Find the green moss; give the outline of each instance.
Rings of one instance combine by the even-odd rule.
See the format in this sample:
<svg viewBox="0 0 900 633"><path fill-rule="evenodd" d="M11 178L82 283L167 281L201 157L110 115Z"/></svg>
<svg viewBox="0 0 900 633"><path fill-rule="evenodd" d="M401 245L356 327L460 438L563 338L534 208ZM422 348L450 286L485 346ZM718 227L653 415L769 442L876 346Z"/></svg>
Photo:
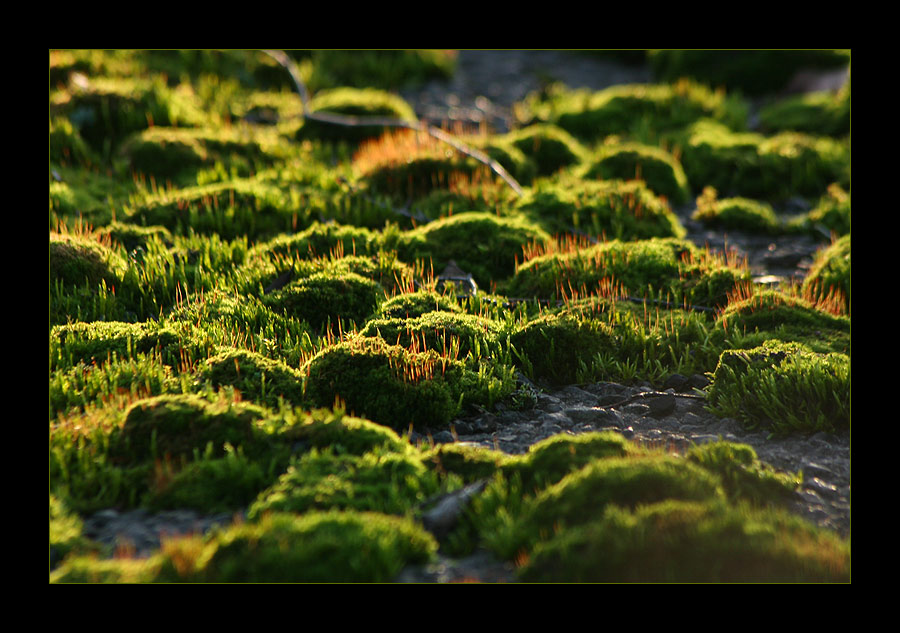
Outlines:
<svg viewBox="0 0 900 633"><path fill-rule="evenodd" d="M105 238L107 236L115 243L122 245L129 252L139 248L147 250L149 241L156 239L165 244L173 245L173 237L169 230L162 226L143 226L120 222L113 222L108 225L100 228L96 231L97 235Z"/></svg>
<svg viewBox="0 0 900 633"><path fill-rule="evenodd" d="M759 110L759 122L761 129L768 133L774 133L791 130L814 135L841 137L850 134L850 92L848 88L837 93L823 92L813 92L791 97L768 104Z"/></svg>
<svg viewBox="0 0 900 633"><path fill-rule="evenodd" d="M461 406L470 403L489 406L515 389L511 368L485 364L471 369L460 361L446 358L431 350L419 353L388 343L377 337L358 337L323 349L304 368L308 375L306 394L313 406L331 407L337 397L346 403L347 410L398 430L406 430L410 425L439 427L447 424L459 411Z"/></svg>
<svg viewBox="0 0 900 633"><path fill-rule="evenodd" d="M309 52L310 75L308 79L310 90L348 86L359 88L376 88L384 90L394 90L417 85L430 79L444 80L451 77L455 69L457 51L405 49L401 50L314 50Z"/></svg>
<svg viewBox="0 0 900 633"><path fill-rule="evenodd" d="M620 294L639 297L660 298L678 305L683 303L709 307L725 305L728 292L741 282L749 280L749 270L727 265L722 260L684 240L668 238L658 238L629 242L613 240L577 250L571 249L562 253L552 252L532 258L520 265L515 275L502 289L510 297L535 297L558 300L571 297L574 291L583 297L596 292L603 281L614 282L620 285Z"/></svg>
<svg viewBox="0 0 900 633"><path fill-rule="evenodd" d="M299 514L315 510L341 510L374 511L402 515L440 490L439 478L436 473L428 471L420 459L412 454L389 453L378 451L361 455L337 454L329 449L313 449L292 461L285 473L269 488L263 491L247 512L251 520L269 512L288 512Z"/></svg>
<svg viewBox="0 0 900 633"><path fill-rule="evenodd" d="M769 341L759 347L748 350L727 350L722 353L718 365L712 375L712 383L708 391L708 408L717 415L738 418L749 428L763 427L779 434L824 432L838 432L850 429L850 367L849 356L837 353L819 354L800 344Z"/></svg>
<svg viewBox="0 0 900 633"><path fill-rule="evenodd" d="M774 290L754 292L750 297L731 301L717 318L716 325L719 331L741 335L741 339L748 343L754 341L757 345L768 339L776 339L787 342L793 341L805 344L819 352L837 352L850 353L850 317L838 316L824 310L805 299Z"/></svg>
<svg viewBox="0 0 900 633"><path fill-rule="evenodd" d="M564 130L556 126L544 124L529 126L509 134L508 139L509 143L534 162L537 176L549 176L561 169L575 165L581 162L586 154L586 150L577 140Z"/></svg>
<svg viewBox="0 0 900 633"><path fill-rule="evenodd" d="M557 183L542 183L526 193L516 204L516 210L523 213L550 233L565 233L573 229L597 236L604 235L609 239L631 240L658 237L683 237L685 230L666 202L658 197L642 182L606 181L598 182L564 179Z"/></svg>
<svg viewBox="0 0 900 633"><path fill-rule="evenodd" d="M563 315L548 315L526 323L518 328L510 335L509 340L515 350L514 355L519 366L534 379L546 380L554 384L571 384L576 382L579 370L589 365L595 355L615 349L616 340L609 326L599 321L585 320Z"/></svg>
<svg viewBox="0 0 900 633"><path fill-rule="evenodd" d="M610 135L622 135L646 143L656 143L661 134L681 128L701 118L711 118L736 128L744 126L748 107L740 100L689 81L680 81L671 85L661 84L642 84L613 86L602 91L594 92L584 89L570 90L560 86L552 86L543 94L533 94L516 106L516 117L523 122L542 121L553 123L582 141L593 142Z"/></svg>
<svg viewBox="0 0 900 633"><path fill-rule="evenodd" d="M412 450L410 444L393 430L389 428L366 419L347 415L343 411L328 409L318 409L308 412L304 412L278 432L279 441L286 442L307 449L330 450L337 454L361 455L371 451L378 451L405 454Z"/></svg>
<svg viewBox="0 0 900 633"><path fill-rule="evenodd" d="M842 236L850 234L851 225L851 194L835 182L828 186L826 193L819 199L815 207L807 214L791 222L789 226L800 230L811 231L820 235L824 233L832 233Z"/></svg>
<svg viewBox="0 0 900 633"><path fill-rule="evenodd" d="M79 552L88 553L97 548L83 534L83 523L76 513L69 512L59 498L50 493L49 498L49 556L51 569L56 566L70 554Z"/></svg>
<svg viewBox="0 0 900 633"><path fill-rule="evenodd" d="M688 200L690 193L688 182L681 164L668 152L658 147L636 143L606 143L599 148L597 156L586 170L583 177L604 180L629 180L634 179L643 180L651 191L670 200L675 204L682 204Z"/></svg>
<svg viewBox="0 0 900 633"><path fill-rule="evenodd" d="M208 514L239 511L250 504L260 492L273 483L274 475L269 474L259 462L248 460L241 451L227 450L224 457L203 459L192 462L156 487L146 501L146 507L154 511L191 509Z"/></svg>
<svg viewBox="0 0 900 633"><path fill-rule="evenodd" d="M123 427L114 432L110 442L110 453L125 459L135 461L148 460L169 454L173 457L191 455L194 451L205 452L208 443L212 443L213 455L224 456L226 443L236 448L242 446L248 454L255 454L266 439L262 431L257 428L257 423L266 416L264 410L252 404L212 403L197 395L164 395L135 402L127 410Z"/></svg>
<svg viewBox="0 0 900 633"><path fill-rule="evenodd" d="M99 162L93 151L85 142L78 131L66 117L52 117L50 121L49 138L50 162L66 165L74 165L86 167Z"/></svg>
<svg viewBox="0 0 900 633"><path fill-rule="evenodd" d="M284 288L273 292L263 298L264 304L279 312L308 322L314 327L321 327L329 320L335 323L340 319L361 323L375 311L379 295L384 292L377 282L354 273L347 273L340 276L327 273L318 273L292 283Z"/></svg>
<svg viewBox="0 0 900 633"><path fill-rule="evenodd" d="M708 226L722 228L728 230L740 230L757 233L770 234L778 232L782 226L770 204L740 197L732 198L718 199L716 190L712 187L706 187L696 201L696 209L691 218Z"/></svg>
<svg viewBox="0 0 900 633"><path fill-rule="evenodd" d="M508 479L515 477L521 482L522 490L529 495L534 495L547 487L557 483L569 474L597 460L634 454L638 451L621 434L613 432L592 432L575 436L559 435L541 441L531 446L526 454L509 458L502 466L502 474Z"/></svg>
<svg viewBox="0 0 900 633"><path fill-rule="evenodd" d="M224 385L231 385L241 393L242 399L277 408L280 398L296 406L303 404L303 373L280 361L267 358L257 353L242 349L224 349L203 363L198 372L199 379L208 383L215 388Z"/></svg>
<svg viewBox="0 0 900 633"><path fill-rule="evenodd" d="M736 133L721 125L710 121L701 121L688 128L684 136L681 161L688 179L694 189L711 186L729 196L744 196L756 199L776 200L798 195L807 197L820 196L830 183L849 181L849 147L844 143L825 137L815 137L794 132L784 132L768 138L756 133Z"/></svg>
<svg viewBox="0 0 900 633"><path fill-rule="evenodd" d="M408 348L414 345L462 359L471 353L480 358L497 349L500 327L491 320L472 315L443 311L432 311L418 317L410 318L371 319L359 333L363 336L379 336L387 342Z"/></svg>
<svg viewBox="0 0 900 633"><path fill-rule="evenodd" d="M81 236L51 232L49 244L49 265L51 286L56 279L66 286L81 286L85 284L95 286L103 282L109 287L120 283L128 265L117 253L97 240L85 235Z"/></svg>
<svg viewBox="0 0 900 633"><path fill-rule="evenodd" d="M442 476L446 476L451 474L459 476L467 484L481 479L490 478L512 459L502 452L468 444L460 443L450 443L448 444L438 444L424 450L422 454L422 460L425 465Z"/></svg>
<svg viewBox="0 0 900 633"><path fill-rule="evenodd" d="M90 364L94 363L101 364L114 355L121 359L135 358L139 354L160 353L163 362L174 365L180 360L179 352L182 347L182 340L174 329L153 322L132 324L119 322L93 322L54 326L51 330L49 339L51 370L69 368L79 363Z"/></svg>
<svg viewBox="0 0 900 633"><path fill-rule="evenodd" d="M830 533L815 529L784 513L752 511L722 504L672 500L631 509L609 506L599 520L574 529L565 530L545 543L536 546L519 572L522 580L528 582L750 582L850 582L850 545Z"/></svg>
<svg viewBox="0 0 900 633"><path fill-rule="evenodd" d="M415 112L401 97L376 89L359 89L343 87L320 91L309 103L309 111L361 117L381 117L416 122ZM299 139L341 140L356 143L382 134L386 128L379 125L365 125L351 127L322 122L307 118L298 134Z"/></svg>
<svg viewBox="0 0 900 633"><path fill-rule="evenodd" d="M379 307L376 316L382 319L412 319L431 312L440 311L455 313L459 313L463 311L454 298L439 294L433 291L421 290L416 292L399 294L383 302Z"/></svg>
<svg viewBox="0 0 900 633"><path fill-rule="evenodd" d="M315 222L306 229L298 233L280 235L251 249L250 255L277 256L296 256L302 258L313 258L326 255L336 250L340 253L366 255L378 252L378 234L366 228L330 223Z"/></svg>
<svg viewBox="0 0 900 633"><path fill-rule="evenodd" d="M755 451L748 445L729 442L721 440L693 447L688 451L687 458L691 461L716 474L721 478L724 491L730 499L747 501L757 505L784 504L788 502L800 484L800 476L795 474L777 472L770 466L759 461Z"/></svg>
<svg viewBox="0 0 900 633"><path fill-rule="evenodd" d="M406 565L427 563L436 554L437 544L429 534L409 519L364 512L312 512L303 516L275 513L261 518L259 522L236 525L216 536L201 555L196 568L186 567L182 580L198 582L390 582ZM176 574L174 565L169 564L166 575Z"/></svg>
<svg viewBox="0 0 900 633"><path fill-rule="evenodd" d="M720 498L721 491L718 477L683 459L658 455L645 457L611 457L597 460L566 476L557 483L543 490L526 502L523 511L514 520L507 533L492 536L493 548L503 559L510 559L523 550L528 551L541 541L552 538L553 534L600 519L609 505L632 508L671 499L687 501L703 501Z"/></svg>
<svg viewBox="0 0 900 633"><path fill-rule="evenodd" d="M851 298L851 266L850 259L851 241L849 232L817 254L813 264L804 280L802 290L810 296L822 300L837 294L838 305L842 305L849 318Z"/></svg>
<svg viewBox="0 0 900 633"><path fill-rule="evenodd" d="M523 247L533 242L547 243L550 237L546 232L532 223L522 218L502 217L482 212L466 212L432 222L401 234L398 246L398 255L403 261L426 260L431 259L435 271L441 270L453 259L461 269L473 275L480 287L487 288L492 280L497 281L505 278L514 273L516 258L521 256Z"/></svg>

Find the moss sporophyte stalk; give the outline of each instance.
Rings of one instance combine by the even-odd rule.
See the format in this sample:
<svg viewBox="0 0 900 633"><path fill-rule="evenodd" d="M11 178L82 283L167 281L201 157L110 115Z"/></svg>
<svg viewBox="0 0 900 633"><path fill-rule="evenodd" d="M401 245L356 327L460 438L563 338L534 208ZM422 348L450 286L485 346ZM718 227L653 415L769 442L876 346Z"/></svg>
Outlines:
<svg viewBox="0 0 900 633"><path fill-rule="evenodd" d="M440 559L488 553L508 579L540 582L849 581L850 540L797 515L794 500L811 475L772 467L763 452L730 437L691 446L640 443L635 432L662 423L645 402L668 396L673 416L730 425L780 438L845 437L850 428L850 278L849 79L839 93L799 99L770 96L751 130L747 94L764 91L789 68L850 62L846 51L572 51L571 60L639 58L654 80L593 90L548 82L501 113L487 97L453 114L481 112L477 125L436 125L411 98L430 79L445 80L459 71L460 51L52 50L50 56L49 425L51 582L391 582ZM712 231L814 241L819 247L802 281L763 289L746 258L697 243L697 227ZM97 527L101 518L178 516L224 517L215 530L116 546ZM566 390L585 400L553 407L550 394Z"/></svg>

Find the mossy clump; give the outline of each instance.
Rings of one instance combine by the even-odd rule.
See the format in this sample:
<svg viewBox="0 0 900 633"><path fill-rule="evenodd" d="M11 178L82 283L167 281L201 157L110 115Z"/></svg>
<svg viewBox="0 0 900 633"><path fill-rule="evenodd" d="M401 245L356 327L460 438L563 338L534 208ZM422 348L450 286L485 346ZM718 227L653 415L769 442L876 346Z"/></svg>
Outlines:
<svg viewBox="0 0 900 633"><path fill-rule="evenodd" d="M252 248L249 254L251 257L257 255L269 257L278 256L305 258L314 258L334 253L353 255L369 255L377 252L379 235L367 228L333 223L323 223L318 221L299 233L280 235Z"/></svg>
<svg viewBox="0 0 900 633"><path fill-rule="evenodd" d="M541 541L550 539L556 533L600 519L609 505L630 508L671 499L687 501L708 501L722 496L719 478L700 467L683 459L661 455L618 457L611 456L592 461L526 500L522 510L508 527L508 533L493 535L493 548L504 559L512 558L522 551L527 552Z"/></svg>
<svg viewBox="0 0 900 633"><path fill-rule="evenodd" d="M516 203L515 208L552 234L569 232L573 230L611 239L631 240L658 237L684 237L685 230L667 203L656 195L642 181L588 181L564 179L556 183L543 183L530 190Z"/></svg>
<svg viewBox="0 0 900 633"><path fill-rule="evenodd" d="M350 272L340 275L336 275L322 272L300 279L281 289L274 291L263 298L264 304L291 317L306 321L314 327L319 328L329 322L336 323L340 320L348 320L361 324L374 312L383 293L381 285L371 279Z"/></svg>
<svg viewBox="0 0 900 633"><path fill-rule="evenodd" d="M850 427L850 356L838 353L819 354L798 343L786 343L779 341L768 341L761 346L747 350L727 350L722 353L718 365L712 375L712 383L708 390L708 408L717 415L738 418L750 429L761 427L779 434L847 431Z"/></svg>
<svg viewBox="0 0 900 633"><path fill-rule="evenodd" d="M69 511L57 496L49 494L49 562L51 570L55 567L69 555L76 552L90 553L98 547L83 535L83 522L77 514Z"/></svg>
<svg viewBox="0 0 900 633"><path fill-rule="evenodd" d="M778 472L770 466L759 461L756 453L751 446L720 440L692 447L687 454L687 459L720 476L725 494L732 500L743 500L760 506L772 504L786 504L800 485L800 477L796 474Z"/></svg>
<svg viewBox="0 0 900 633"><path fill-rule="evenodd" d="M174 239L170 231L162 226L143 226L130 223L113 222L108 225L97 229L96 234L102 238L108 237L114 243L119 244L131 253L139 248L146 251L150 241L157 240L163 244L170 245L174 244Z"/></svg>
<svg viewBox="0 0 900 633"><path fill-rule="evenodd" d="M499 451L463 443L445 443L423 449L421 459L426 466L444 477L451 474L461 477L464 483L468 484L478 480L491 478L498 472L510 461L511 457Z"/></svg>
<svg viewBox="0 0 900 633"><path fill-rule="evenodd" d="M243 349L225 348L202 363L197 375L199 380L210 384L214 389L227 384L237 389L245 400L277 408L280 400L299 406L303 404L303 373L278 360L267 358L258 353Z"/></svg>
<svg viewBox="0 0 900 633"><path fill-rule="evenodd" d="M790 226L801 230L829 234L833 233L839 236L849 235L851 228L851 194L837 183L832 183L813 209L807 214L791 222Z"/></svg>
<svg viewBox="0 0 900 633"><path fill-rule="evenodd" d="M767 203L740 197L722 199L718 199L716 190L712 187L705 187L702 193L696 200L696 209L691 218L708 226L723 228L727 230L741 230L755 233L772 234L779 231L781 224L772 207Z"/></svg>
<svg viewBox="0 0 900 633"><path fill-rule="evenodd" d="M293 460L285 473L269 488L261 492L247 512L251 520L269 512L288 512L299 514L315 510L349 510L382 512L388 514L404 515L415 506L440 491L440 479L437 473L428 470L419 457L411 453L399 453L375 451L361 455L339 454L327 448L321 450L313 448Z"/></svg>
<svg viewBox="0 0 900 633"><path fill-rule="evenodd" d="M549 176L562 169L576 165L583 161L587 153L586 149L573 137L566 131L556 126L547 124L539 124L525 127L509 134L505 139L513 146L534 162L537 176Z"/></svg>
<svg viewBox="0 0 900 633"><path fill-rule="evenodd" d="M840 303L848 315L850 314L851 294L851 238L849 233L836 240L829 246L817 253L812 266L803 282L802 290L809 296L821 300L826 300L831 296Z"/></svg>
<svg viewBox="0 0 900 633"><path fill-rule="evenodd" d="M247 403L211 402L200 396L189 394L159 396L137 401L126 410L123 426L115 431L110 439L110 454L125 460L140 461L161 458L168 454L174 457L191 456L196 450L203 454L208 444L212 444L212 455L221 457L226 453L225 445L244 448L248 455L255 455L267 441L267 437L257 424L267 416L263 408Z"/></svg>
<svg viewBox="0 0 900 633"><path fill-rule="evenodd" d="M437 552L437 544L433 537L411 519L369 512L311 512L301 516L290 513L272 513L262 517L259 521L237 524L219 533L204 546L193 561L178 557L177 544L163 552L159 579L165 581L240 583L252 582L365 583L390 582L407 565L428 563Z"/></svg>
<svg viewBox="0 0 900 633"><path fill-rule="evenodd" d="M275 476L264 467L261 461L248 459L242 452L227 446L224 457L203 458L189 463L170 476L158 477L155 485L145 501L145 507L153 511L190 509L207 514L237 512L249 505L259 493L273 483Z"/></svg>
<svg viewBox="0 0 900 633"><path fill-rule="evenodd" d="M414 123L417 119L411 106L400 97L378 89L360 89L344 87L321 91L310 100L308 109L310 113L336 114L353 117L379 117L401 120ZM355 143L384 134L386 127L379 125L345 126L306 118L298 134L298 139L314 139L334 141L341 140Z"/></svg>
<svg viewBox="0 0 900 633"><path fill-rule="evenodd" d="M93 288L102 283L109 288L121 284L128 264L111 248L89 235L75 235L63 233L50 232L49 249L49 269L51 286L57 280L65 286L72 287L81 287L86 284Z"/></svg>
<svg viewBox="0 0 900 633"><path fill-rule="evenodd" d="M648 51L648 58L655 77L664 81L675 81L686 76L712 86L755 96L776 92L785 86L797 71L808 68L840 68L850 63L850 50L742 50L665 49Z"/></svg>
<svg viewBox="0 0 900 633"><path fill-rule="evenodd" d="M135 358L140 354L158 353L163 362L174 365L180 360L180 351L186 343L174 329L154 322L138 323L108 322L82 323L55 326L51 329L49 339L51 370L70 368L79 363L100 365L115 356L121 359Z"/></svg>
<svg viewBox="0 0 900 633"><path fill-rule="evenodd" d="M730 292L741 283L749 281L750 273L744 266L732 265L685 240L670 238L655 238L628 242L614 240L579 249L571 248L561 252L550 252L532 257L519 266L515 275L502 289L509 296L559 300L571 298L575 291L581 296L596 294L606 282L617 284L619 295L666 300L678 305L686 304L706 307L725 306Z"/></svg>
<svg viewBox="0 0 900 633"><path fill-rule="evenodd" d="M609 325L599 321L583 319L567 315L547 315L530 321L517 328L509 337L516 363L533 379L544 380L556 385L577 383L579 370L588 368L597 354L612 351L616 346L616 339Z"/></svg>
<svg viewBox="0 0 900 633"><path fill-rule="evenodd" d="M445 355L461 359L472 353L477 357L488 356L492 350L497 350L500 326L488 319L474 315L445 311L432 311L418 317L406 318L373 319L367 322L359 335L372 337L379 336L387 342L409 348L415 345L424 350L433 350Z"/></svg>
<svg viewBox="0 0 900 633"><path fill-rule="evenodd" d="M743 341L759 344L768 339L777 339L787 342L801 342L820 352L836 351L850 353L850 318L827 311L802 297L775 290L754 291L747 297L735 296L717 317L716 327L723 332L740 335Z"/></svg>
<svg viewBox="0 0 900 633"><path fill-rule="evenodd" d="M546 488L557 483L569 474L582 468L596 460L638 454L639 450L619 433L606 431L581 434L576 436L562 435L553 436L532 445L524 455L512 456L501 466L504 479L517 478L526 494L533 495Z"/></svg>
<svg viewBox="0 0 900 633"><path fill-rule="evenodd" d="M78 131L66 117L56 117L50 118L49 141L50 162L65 165L72 165L88 167L99 162L94 152L85 142Z"/></svg>
<svg viewBox="0 0 900 633"><path fill-rule="evenodd" d="M609 135L621 135L645 143L656 143L662 134L682 128L702 118L711 118L738 129L746 123L747 107L743 102L694 82L685 80L669 84L641 84L613 86L596 93L585 89L571 90L559 85L552 86L542 94L534 93L516 106L516 117L524 123L543 121L555 124L583 142L595 142Z"/></svg>
<svg viewBox="0 0 900 633"><path fill-rule="evenodd" d="M444 427L459 411L461 406L468 403L490 405L514 390L514 380L506 367L481 367L480 372L469 368L461 361L442 356L434 351L414 352L400 346L389 344L379 337L356 337L350 340L327 347L310 360L304 368L308 375L306 394L312 406L331 407L338 398L345 403L347 410L398 430L405 430L410 426Z"/></svg>
<svg viewBox="0 0 900 633"><path fill-rule="evenodd" d="M609 504L600 519L572 529L567 529L533 548L519 572L520 579L526 582L676 582L687 583L748 582L850 582L850 545L830 532L816 529L784 512L751 510L718 502L668 500L628 509Z"/></svg>
<svg viewBox="0 0 900 633"><path fill-rule="evenodd" d="M793 196L819 197L832 182L849 182L849 148L847 144L827 137L816 137L794 132L783 132L771 137L749 132L735 132L720 124L704 120L689 127L683 135L681 161L688 180L695 189L711 186L728 196L741 196L764 200L781 200Z"/></svg>
<svg viewBox="0 0 900 633"><path fill-rule="evenodd" d="M465 212L435 221L401 234L397 250L402 261L431 260L434 270L440 271L453 259L459 268L472 275L481 288L488 288L491 282L508 278L515 270L516 257L520 256L525 246L532 243L549 243L550 235L530 221L517 217L501 217L485 212Z"/></svg>
<svg viewBox="0 0 900 633"><path fill-rule="evenodd" d="M650 190L675 204L682 204L688 200L690 193L688 182L681 164L670 153L659 147L637 143L617 143L604 143L597 151L597 155L583 173L584 178L607 180L630 180L635 179L644 181Z"/></svg>
<svg viewBox="0 0 900 633"><path fill-rule="evenodd" d="M768 134L791 130L814 135L838 137L842 137L850 134L850 92L849 83L838 92L812 92L780 100L766 105L759 112L759 124L761 129Z"/></svg>
<svg viewBox="0 0 900 633"><path fill-rule="evenodd" d="M367 452L378 451L405 454L412 450L412 446L392 429L363 418L352 416L339 409L315 409L311 411L303 411L277 432L277 437L280 442L289 443L296 449L308 450L313 449L322 450L329 449L336 454L362 455Z"/></svg>
<svg viewBox="0 0 900 633"><path fill-rule="evenodd" d="M419 290L415 292L401 293L386 300L379 306L376 317L383 319L411 319L436 311L456 313L464 312L454 298L428 290Z"/></svg>

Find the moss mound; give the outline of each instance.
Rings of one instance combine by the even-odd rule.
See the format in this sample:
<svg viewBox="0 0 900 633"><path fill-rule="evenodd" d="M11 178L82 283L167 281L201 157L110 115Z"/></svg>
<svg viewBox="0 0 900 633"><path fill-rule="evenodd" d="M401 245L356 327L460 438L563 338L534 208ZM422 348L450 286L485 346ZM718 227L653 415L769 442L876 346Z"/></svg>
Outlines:
<svg viewBox="0 0 900 633"><path fill-rule="evenodd" d="M412 319L436 311L441 311L455 313L461 313L462 309L453 298L429 290L422 290L414 292L399 294L383 302L379 307L376 316L382 319Z"/></svg>
<svg viewBox="0 0 900 633"><path fill-rule="evenodd" d="M780 231L781 225L770 204L740 197L720 199L714 187L705 187L703 192L696 200L696 209L691 218L708 226L726 229L741 230L756 233L771 234Z"/></svg>
<svg viewBox="0 0 900 633"><path fill-rule="evenodd" d="M335 114L353 117L382 117L413 122L417 120L414 112L407 102L400 97L381 90L368 88L360 89L343 87L321 91L309 101L309 113ZM350 127L338 125L307 118L298 134L298 139L314 139L334 141L341 140L355 143L384 134L386 127L379 125L362 125Z"/></svg>
<svg viewBox="0 0 900 633"><path fill-rule="evenodd" d="M821 301L827 301L831 298L846 311L849 317L851 298L851 269L850 256L851 246L850 233L848 233L817 254L813 265L803 283L802 290L809 296Z"/></svg>
<svg viewBox="0 0 900 633"><path fill-rule="evenodd" d="M280 235L256 246L248 253L251 257L257 255L269 257L282 256L305 258L314 258L331 253L369 255L378 251L378 234L366 228L334 223L323 223L318 221L299 233Z"/></svg>
<svg viewBox="0 0 900 633"><path fill-rule="evenodd" d="M610 239L634 240L656 237L682 237L686 232L665 201L656 196L642 181L609 181L595 182L564 179L557 183L544 183L529 191L516 204L516 208L550 233L564 233L574 230L597 236L603 235Z"/></svg>
<svg viewBox="0 0 900 633"><path fill-rule="evenodd" d="M321 327L328 321L335 323L340 319L361 323L375 311L383 289L377 282L354 273L346 273L340 276L322 272L299 280L264 297L263 302L274 310L308 322L314 327Z"/></svg>
<svg viewBox="0 0 900 633"><path fill-rule="evenodd" d="M489 355L490 351L497 349L500 327L491 320L473 315L444 311L432 311L418 317L410 318L374 319L367 322L359 335L371 337L379 336L387 342L409 348L414 345L424 350L433 350L443 355L463 359L470 353L478 357Z"/></svg>
<svg viewBox="0 0 900 633"><path fill-rule="evenodd" d="M88 236L78 236L51 232L49 244L49 265L51 286L57 280L65 286L80 287L86 284L94 288L102 282L109 288L115 285L120 285L127 266L126 262L111 248Z"/></svg>
<svg viewBox="0 0 900 633"><path fill-rule="evenodd" d="M584 177L605 180L629 180L634 179L643 180L651 191L677 204L682 204L688 200L690 193L688 182L681 164L670 154L664 150L654 146L635 143L606 143L599 148L597 158L593 160L585 172Z"/></svg>
<svg viewBox="0 0 900 633"><path fill-rule="evenodd" d="M379 451L404 454L411 450L410 444L398 435L394 430L366 419L347 415L343 411L328 409L317 409L310 412L306 412L279 431L279 439L303 450L315 449L322 450L328 448L336 454L360 455L372 451Z"/></svg>
<svg viewBox="0 0 900 633"><path fill-rule="evenodd" d="M749 428L763 427L782 434L796 432L836 432L850 429L850 365L849 356L837 353L819 354L800 344L769 341L761 346L747 350L727 350L722 353L718 365L712 375L712 383L708 391L708 408L717 415L738 418Z"/></svg>
<svg viewBox="0 0 900 633"><path fill-rule="evenodd" d="M92 322L53 326L49 338L51 370L70 368L79 363L90 364L101 364L115 356L121 359L134 358L139 354L159 353L162 361L175 365L179 360L179 352L182 348L183 340L173 328L153 323Z"/></svg>
<svg viewBox="0 0 900 633"><path fill-rule="evenodd" d="M315 510L340 510L375 511L390 514L402 515L410 511L414 505L422 502L439 491L439 479L436 473L429 472L419 458L411 454L372 452L361 455L336 454L329 449L313 449L292 461L287 471L268 489L262 492L248 510L250 520L270 512L288 512L299 514Z"/></svg>
<svg viewBox="0 0 900 633"><path fill-rule="evenodd" d="M630 509L610 505L599 520L577 528L566 530L550 540L535 547L520 571L521 580L528 582L850 582L850 547L828 532L815 530L788 515L731 508L720 503L701 503L686 501L666 501Z"/></svg>
<svg viewBox="0 0 900 633"><path fill-rule="evenodd" d="M537 176L549 176L560 170L580 163L586 155L586 150L577 140L564 130L554 125L540 124L529 126L509 134L505 140L534 162Z"/></svg>
<svg viewBox="0 0 900 633"><path fill-rule="evenodd" d="M204 362L198 373L199 380L209 383L214 388L229 384L239 391L244 399L277 409L280 399L299 407L303 402L303 374L282 362L268 358L247 349L224 349Z"/></svg>
<svg viewBox="0 0 900 633"><path fill-rule="evenodd" d="M441 270L453 259L460 268L473 276L481 288L489 287L492 280L497 281L507 278L514 272L516 259L522 252L524 246L534 242L547 243L551 238L544 230L523 218L501 217L484 212L466 212L429 223L423 226L403 233L397 248L398 256L404 261L431 260L435 271Z"/></svg>
<svg viewBox="0 0 900 633"><path fill-rule="evenodd" d="M196 451L203 453L211 442L214 456L224 456L226 443L236 448L243 446L248 453L255 453L264 437L256 424L265 417L265 409L249 404L213 403L194 395L163 395L136 402L128 408L122 428L114 432L110 440L110 453L121 458L136 461L148 460L156 456L190 456Z"/></svg>
<svg viewBox="0 0 900 633"><path fill-rule="evenodd" d="M693 82L684 80L669 84L625 85L615 86L596 92L585 90L570 90L557 84L542 93L532 94L516 107L516 116L523 122L543 121L555 124L584 142L594 142L611 135L622 135L644 142L655 142L662 133L680 129L701 118L710 118L721 121L730 126L739 127L745 124L747 108L741 101Z"/></svg>

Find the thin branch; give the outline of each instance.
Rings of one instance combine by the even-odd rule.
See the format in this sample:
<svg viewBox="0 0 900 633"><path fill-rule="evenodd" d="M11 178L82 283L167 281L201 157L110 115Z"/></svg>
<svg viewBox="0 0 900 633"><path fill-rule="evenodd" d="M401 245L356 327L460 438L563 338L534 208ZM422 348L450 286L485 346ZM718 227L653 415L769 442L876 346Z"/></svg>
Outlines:
<svg viewBox="0 0 900 633"><path fill-rule="evenodd" d="M262 51L274 59L289 72L302 101L304 117L321 122L351 127L367 125L374 125L386 127L399 127L416 130L427 133L437 139L450 145L458 151L488 166L510 186L519 196L523 195L522 187L499 163L480 151L466 145L451 135L440 129L426 124L422 122L375 116L355 116L324 112L313 112L309 110L309 96L305 85L293 60L281 50L264 50Z"/></svg>

